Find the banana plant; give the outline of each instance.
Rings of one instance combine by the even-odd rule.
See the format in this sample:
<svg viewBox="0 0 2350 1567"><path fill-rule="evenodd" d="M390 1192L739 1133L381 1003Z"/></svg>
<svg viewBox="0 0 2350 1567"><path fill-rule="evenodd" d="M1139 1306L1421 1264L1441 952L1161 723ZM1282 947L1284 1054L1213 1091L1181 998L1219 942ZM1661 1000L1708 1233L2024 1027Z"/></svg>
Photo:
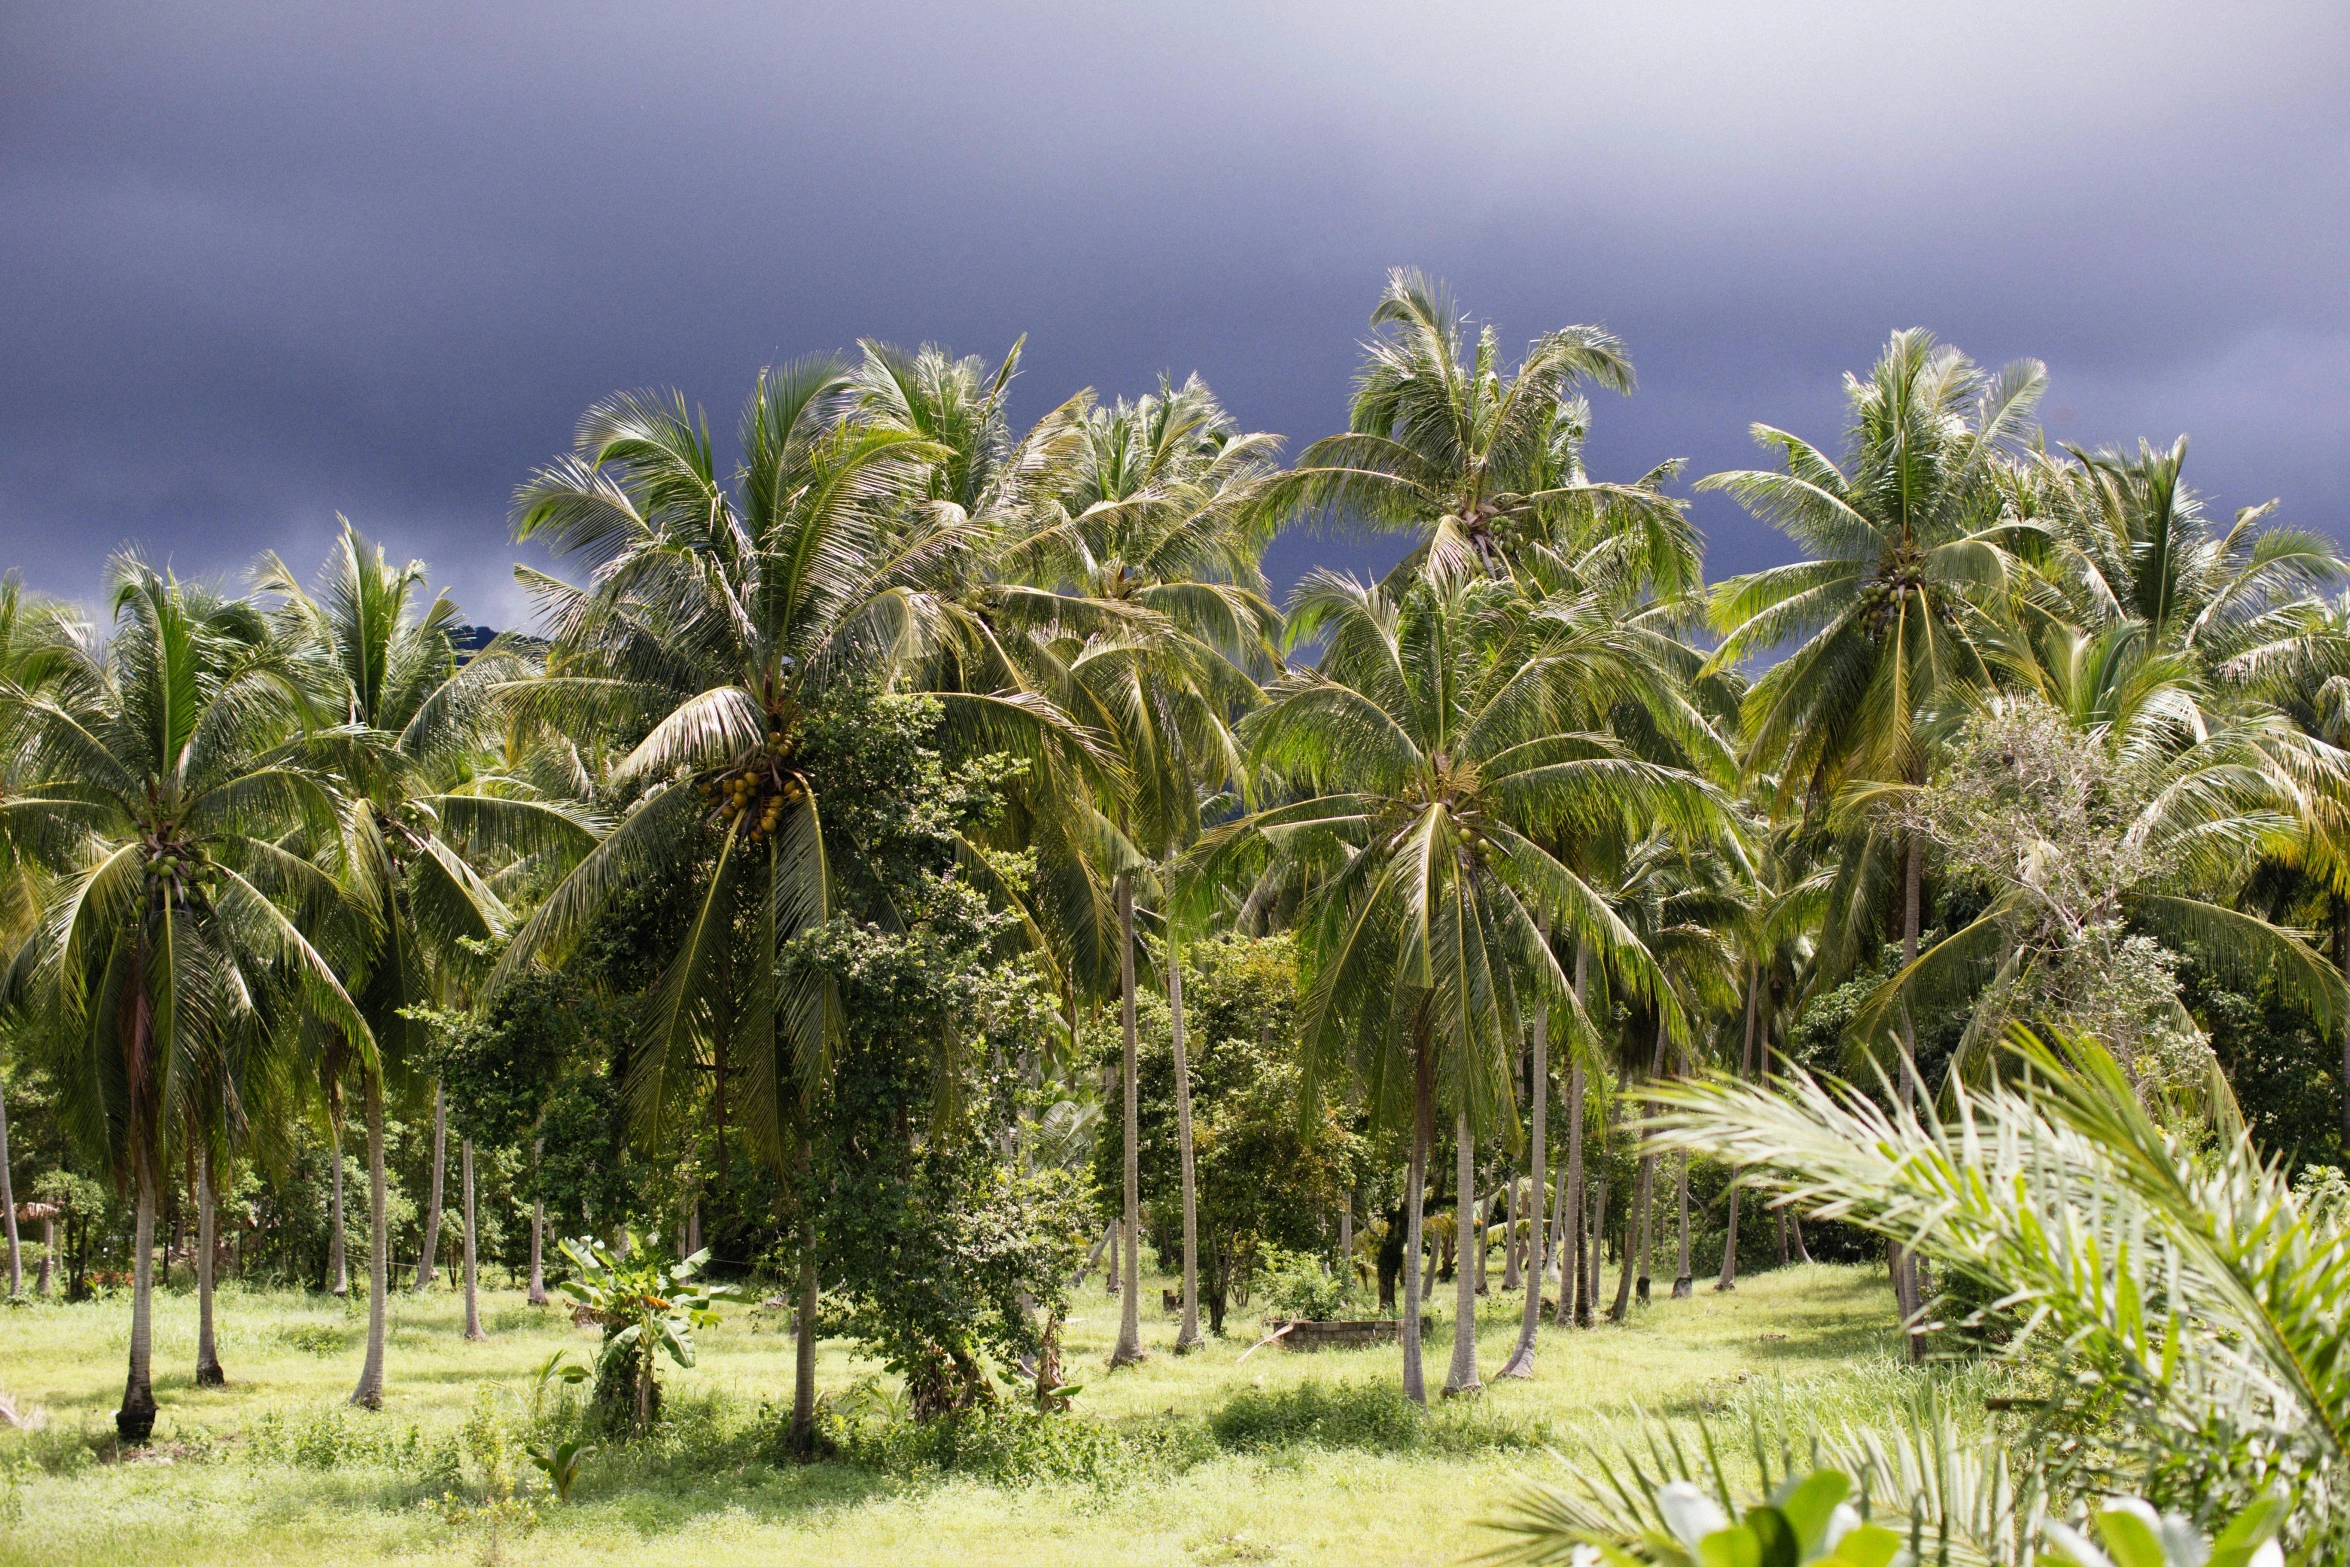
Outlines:
<svg viewBox="0 0 2350 1567"><path fill-rule="evenodd" d="M709 1256L707 1248L672 1262L631 1232L620 1250L588 1238L562 1241L560 1248L576 1272L558 1287L581 1307L578 1314L602 1327L605 1336L596 1371L595 1405L609 1416L624 1416L638 1433L649 1429L659 1412L658 1358L663 1352L681 1369L695 1365L694 1328L718 1323L717 1300L737 1298L733 1287L696 1280Z"/></svg>

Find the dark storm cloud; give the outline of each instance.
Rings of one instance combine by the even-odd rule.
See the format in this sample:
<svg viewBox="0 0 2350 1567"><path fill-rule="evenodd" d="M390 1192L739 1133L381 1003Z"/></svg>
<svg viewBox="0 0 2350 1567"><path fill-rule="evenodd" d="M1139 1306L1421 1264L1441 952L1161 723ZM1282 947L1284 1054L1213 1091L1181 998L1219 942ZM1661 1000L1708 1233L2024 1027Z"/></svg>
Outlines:
<svg viewBox="0 0 2350 1567"><path fill-rule="evenodd" d="M1194 6L15 7L0 29L0 558L52 589L87 594L108 547L136 537L188 570L239 568L264 546L315 559L336 510L437 568L482 619L513 619L504 498L594 397L623 385L680 384L723 425L759 363L872 335L991 353L1030 333L1024 395L1035 412L1082 384L1124 393L1196 367L1249 424L1306 440L1339 422L1356 339L1385 266L1410 261L1440 273L1512 343L1567 320L1603 320L1631 343L1642 390L1598 407L1597 463L1617 475L1684 454L1701 470L1746 461L1751 418L1832 436L1841 370L1865 365L1891 327L1927 323L1987 361L2034 353L2051 361L2050 433L2085 442L2196 432L2195 477L2230 505L2282 495L2298 520L2339 524L2349 363L2350 29L2338 8L1778 6ZM1771 537L1709 500L1717 572L1772 558ZM1277 547L1276 575L1351 550L1294 539Z"/></svg>

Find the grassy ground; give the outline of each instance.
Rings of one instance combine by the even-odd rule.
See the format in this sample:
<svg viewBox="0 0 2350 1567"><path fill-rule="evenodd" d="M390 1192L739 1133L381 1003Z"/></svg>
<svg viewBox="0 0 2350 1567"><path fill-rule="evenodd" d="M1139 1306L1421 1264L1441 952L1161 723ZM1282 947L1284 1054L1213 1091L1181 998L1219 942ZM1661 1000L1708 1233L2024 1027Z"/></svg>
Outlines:
<svg viewBox="0 0 2350 1567"><path fill-rule="evenodd" d="M1542 1441L1570 1447L1630 1430L1634 1408L1684 1417L1778 1399L1834 1417L1879 1411L1912 1384L1893 1358L1891 1303L1881 1270L1805 1267L1748 1278L1736 1293L1654 1303L1626 1324L1583 1333L1545 1329L1537 1379L1496 1385L1470 1407L1442 1411L1443 1444L1406 1453L1300 1446L1227 1453L1207 1435L1207 1418L1244 1388L1396 1379L1395 1349L1304 1355L1268 1348L1239 1363L1253 1336L1242 1324L1200 1356L1172 1356L1173 1319L1147 1313L1148 1363L1112 1376L1100 1368L1116 1327L1116 1302L1089 1289L1067 1331L1081 1418L1171 1442L1173 1472L1126 1470L1106 1483L993 1484L958 1475L910 1474L836 1461L799 1470L766 1461L792 1369L781 1314L737 1308L703 1337L700 1365L669 1378L676 1429L638 1453L591 1458L572 1504L556 1507L526 1463L515 1502L484 1511L480 1454L526 1414L531 1370L557 1346L592 1353L594 1333L500 1291L484 1305L489 1342L465 1344L453 1295L401 1296L394 1305L388 1407L373 1417L340 1407L357 1372L364 1315L320 1296L224 1291L220 1334L227 1389L193 1388L194 1301L176 1292L157 1303L158 1441L152 1457L119 1462L107 1451L127 1340L127 1301L0 1309L0 1391L47 1414L47 1431L0 1438L0 1562L76 1563L453 1562L956 1563L958 1567L1073 1563L1454 1562L1485 1544L1463 1521L1487 1511L1520 1476L1548 1468ZM1496 1295L1479 1326L1481 1365L1490 1377L1512 1343L1519 1297ZM843 1389L870 1370L827 1342L820 1385ZM1448 1333L1430 1346L1432 1384L1442 1376Z"/></svg>

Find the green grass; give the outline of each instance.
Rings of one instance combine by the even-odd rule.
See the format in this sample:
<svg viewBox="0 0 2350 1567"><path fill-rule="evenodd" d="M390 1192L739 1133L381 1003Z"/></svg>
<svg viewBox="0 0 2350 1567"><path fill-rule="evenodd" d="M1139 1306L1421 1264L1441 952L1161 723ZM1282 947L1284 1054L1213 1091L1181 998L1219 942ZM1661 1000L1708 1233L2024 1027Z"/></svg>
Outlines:
<svg viewBox="0 0 2350 1567"><path fill-rule="evenodd" d="M0 1309L0 1391L48 1416L45 1432L0 1436L0 1563L123 1563L594 1562L991 1564L1453 1562L1481 1546L1463 1520L1486 1513L1518 1477L1550 1466L1539 1445L1606 1441L1632 1430L1634 1413L1731 1418L1776 1405L1840 1420L1884 1410L1918 1382L1894 1357L1890 1296L1880 1270L1809 1267L1750 1277L1735 1294L1657 1301L1628 1323L1581 1334L1545 1329L1538 1378L1438 1412L1419 1440L1403 1436L1378 1401L1335 1394L1335 1384L1392 1384L1399 1351L1252 1354L1253 1321L1197 1356L1172 1356L1173 1319L1147 1313L1148 1362L1113 1376L1101 1367L1116 1327L1116 1302L1089 1288L1067 1330L1071 1371L1084 1385L1078 1416L1127 1459L1085 1479L999 1484L918 1466L834 1463L778 1468L766 1459L790 1387L791 1347L779 1314L731 1307L725 1325L702 1334L699 1366L670 1374L671 1429L637 1451L589 1459L571 1505L556 1507L526 1464L517 1502L493 1518L478 1509L481 1468L464 1441L524 1417L532 1368L557 1346L592 1354L594 1333L500 1291L484 1302L489 1342L465 1344L452 1294L395 1300L387 1408L372 1416L341 1407L357 1370L364 1315L319 1296L223 1291L219 1329L228 1388L193 1388L194 1301L176 1292L157 1302L158 1439L150 1457L116 1462L109 1437L123 1373L127 1301ZM1513 1342L1518 1296L1495 1296L1479 1322L1480 1363L1489 1377ZM820 1385L842 1390L873 1370L827 1342ZM1432 1380L1442 1377L1448 1334L1430 1346Z"/></svg>

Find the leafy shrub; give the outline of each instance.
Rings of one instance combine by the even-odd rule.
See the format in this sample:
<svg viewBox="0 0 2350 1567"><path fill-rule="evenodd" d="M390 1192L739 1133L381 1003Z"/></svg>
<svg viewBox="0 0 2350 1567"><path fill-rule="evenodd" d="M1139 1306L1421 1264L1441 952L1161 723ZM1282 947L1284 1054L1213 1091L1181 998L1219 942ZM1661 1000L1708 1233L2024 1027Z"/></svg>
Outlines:
<svg viewBox="0 0 2350 1567"><path fill-rule="evenodd" d="M967 1410L955 1416L918 1423L882 1417L852 1418L827 1410L822 1434L844 1460L901 1477L954 1472L1002 1485L1074 1483L1103 1487L1170 1474L1210 1455L1192 1428L1180 1423L1112 1426L1070 1415L1048 1415L1017 1407Z"/></svg>
<svg viewBox="0 0 2350 1567"><path fill-rule="evenodd" d="M1382 1383L1322 1383L1315 1380L1277 1391L1244 1388L1211 1418L1211 1430L1220 1447L1244 1451L1299 1445L1401 1452L1416 1449L1425 1441L1428 1417L1395 1386Z"/></svg>
<svg viewBox="0 0 2350 1567"><path fill-rule="evenodd" d="M349 1348L353 1340L352 1332L342 1325L324 1322L306 1322L285 1325L277 1330L275 1337L280 1344L302 1352L323 1357L339 1355Z"/></svg>
<svg viewBox="0 0 2350 1567"><path fill-rule="evenodd" d="M1265 1276L1262 1288L1266 1304L1273 1315L1312 1320L1331 1320L1346 1316L1354 1299L1354 1280L1345 1273L1325 1272L1320 1257L1269 1245L1261 1250L1259 1266Z"/></svg>

